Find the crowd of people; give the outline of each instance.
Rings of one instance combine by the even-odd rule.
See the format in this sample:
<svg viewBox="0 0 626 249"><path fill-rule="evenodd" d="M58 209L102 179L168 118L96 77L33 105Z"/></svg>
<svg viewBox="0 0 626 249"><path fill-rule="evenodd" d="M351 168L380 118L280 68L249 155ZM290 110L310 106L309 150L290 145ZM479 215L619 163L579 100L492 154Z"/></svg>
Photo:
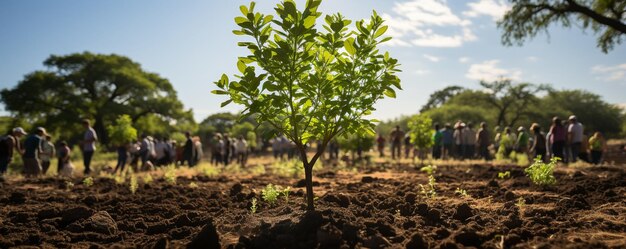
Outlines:
<svg viewBox="0 0 626 249"><path fill-rule="evenodd" d="M546 134L539 124L535 123L528 128L521 126L514 130L510 127L495 127L492 133L486 123L481 123L476 131L472 122L465 123L459 119L454 125L447 123L442 126L435 124L432 139L433 144L430 154L433 159L478 159L491 160L496 155L507 157L514 152L518 155L526 155L531 158L541 157L545 161L557 156L565 163L576 162L580 160L595 164L601 163L603 155L607 149L606 141L601 132L596 132L590 135L576 116L572 115L566 122L554 116ZM50 167L52 159L56 156L58 164L58 175L70 176L74 169L70 159L72 152L66 141L58 141L57 145L53 144L50 136L43 127L37 127L30 135L22 127L16 127L0 138L0 175L5 174L16 153L22 156L24 174L29 177L46 174ZM172 164L194 166L203 158L203 144L198 136L191 136L190 132L185 132L186 141L179 147L174 139L153 137L143 133L137 141L117 147L118 161L112 173L123 172L127 163L137 170L148 170L153 168ZM252 147L243 136L232 137L227 133L217 133L209 140L208 147L210 151L210 164L228 166L232 161L245 166L250 153L265 148L264 144L272 147L274 159L293 158L296 154L295 144L282 135L276 137L265 143L260 139L256 140L257 148ZM388 135L392 159L398 159L402 157L409 158L412 151L415 158L417 151L411 143L409 135L397 127ZM91 161L96 150L97 134L88 120L83 120L84 134L79 144L83 156L84 174L91 174ZM339 159L339 146L334 139L327 145L328 159ZM375 140L380 157L385 157L386 137L381 134ZM322 147L318 143L318 151ZM19 141L25 136L24 142Z"/></svg>
<svg viewBox="0 0 626 249"><path fill-rule="evenodd" d="M540 156L544 162L556 156L566 163L573 163L579 160L594 164L601 163L603 154L607 151L606 141L601 132L597 131L590 136L585 130L583 125L573 114L567 121L563 121L557 117L553 118L546 134L538 123L534 123L528 128L521 126L515 131L510 127L495 127L493 136L485 122L480 124L477 131L471 122L465 123L460 120L453 125L447 122L442 128L439 124L435 124L432 138L433 142L431 153L433 159L480 159L491 160L494 156L499 154L508 158L513 152L535 158ZM391 154L392 159L401 158L403 145L406 159L410 157L410 152L415 151L410 141L410 136L401 130L398 125L389 135ZM383 158L387 140L381 133L376 140L379 156Z"/></svg>
<svg viewBox="0 0 626 249"><path fill-rule="evenodd" d="M30 135L22 127L16 127L0 138L0 176L6 173L9 165L13 160L15 154L21 155L23 164L23 172L26 177L33 177L46 174L50 168L53 157L57 156L57 174L64 176L71 176L74 168L71 162L71 150L66 141L59 141L56 147L52 142L52 138L43 127L37 127ZM96 132L92 127L89 120L83 120L82 124L85 129L84 136L79 145L83 155L84 173L91 174L91 161L96 149L96 143L98 139ZM23 142L19 140L26 135L26 137Z"/></svg>

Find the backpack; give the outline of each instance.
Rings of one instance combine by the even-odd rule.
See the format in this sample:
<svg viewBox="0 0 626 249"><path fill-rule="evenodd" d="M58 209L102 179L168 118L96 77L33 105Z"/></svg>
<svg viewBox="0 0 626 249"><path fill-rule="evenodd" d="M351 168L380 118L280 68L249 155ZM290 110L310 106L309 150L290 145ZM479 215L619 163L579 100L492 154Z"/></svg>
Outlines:
<svg viewBox="0 0 626 249"><path fill-rule="evenodd" d="M11 136L7 135L0 137L0 156L3 157L8 157L11 151L13 144L13 140Z"/></svg>

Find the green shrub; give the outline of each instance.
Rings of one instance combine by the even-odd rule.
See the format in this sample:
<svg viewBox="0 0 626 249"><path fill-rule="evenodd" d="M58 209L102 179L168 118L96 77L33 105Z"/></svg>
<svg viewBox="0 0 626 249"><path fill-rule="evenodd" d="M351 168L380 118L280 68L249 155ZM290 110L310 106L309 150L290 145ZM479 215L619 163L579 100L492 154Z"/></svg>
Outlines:
<svg viewBox="0 0 626 249"><path fill-rule="evenodd" d="M275 205L280 194L280 186L274 186L274 185L270 183L262 190L262 196L263 200L267 202L271 205Z"/></svg>
<svg viewBox="0 0 626 249"><path fill-rule="evenodd" d="M552 185L556 183L556 179L554 176L554 169L556 165L560 158L556 157L551 158L550 162L546 164L542 160L540 156L534 159L534 163L524 170L526 174L534 184L539 185Z"/></svg>

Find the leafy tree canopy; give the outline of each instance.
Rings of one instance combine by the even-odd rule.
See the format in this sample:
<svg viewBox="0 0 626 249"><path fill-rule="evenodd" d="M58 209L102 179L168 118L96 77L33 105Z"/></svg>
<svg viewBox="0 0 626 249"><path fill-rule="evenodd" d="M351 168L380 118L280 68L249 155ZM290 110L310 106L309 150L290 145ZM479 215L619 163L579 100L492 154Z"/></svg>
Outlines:
<svg viewBox="0 0 626 249"><path fill-rule="evenodd" d="M44 61L49 70L40 70L27 74L13 89L5 89L0 92L0 99L5 105L7 110L18 118L23 118L26 122L43 126L67 139L77 136L82 131L79 119L86 118L94 120L94 126L102 142L107 143L109 136L105 127L113 122L119 115L128 114L133 122L152 114L155 119L170 127L184 123L194 123L191 111L185 111L169 81L156 74L143 70L139 64L123 56L112 54L108 55L85 52L61 56L53 55Z"/></svg>
<svg viewBox="0 0 626 249"><path fill-rule="evenodd" d="M626 34L626 1L622 0L510 0L513 4L512 8L507 12L502 20L498 22L498 27L503 30L502 37L502 42L506 45L522 45L527 39L535 37L539 32L544 31L547 33L547 28L556 23L568 27L575 25L582 27L584 29L590 29L598 35L597 40L597 45L602 51L606 53L611 50L617 45L621 44Z"/></svg>

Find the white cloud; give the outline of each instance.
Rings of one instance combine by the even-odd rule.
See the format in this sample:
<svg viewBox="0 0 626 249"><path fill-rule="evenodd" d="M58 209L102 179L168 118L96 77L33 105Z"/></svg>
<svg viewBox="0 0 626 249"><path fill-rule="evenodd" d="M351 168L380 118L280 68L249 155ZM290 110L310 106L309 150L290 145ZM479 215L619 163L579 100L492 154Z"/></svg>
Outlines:
<svg viewBox="0 0 626 249"><path fill-rule="evenodd" d="M500 20L504 15L510 8L505 1L501 0L480 0L466 4L471 9L463 12L463 15L470 17L478 17L483 15L490 16L495 21Z"/></svg>
<svg viewBox="0 0 626 249"><path fill-rule="evenodd" d="M466 63L470 61L470 58L468 57L461 57L457 60L461 63Z"/></svg>
<svg viewBox="0 0 626 249"><path fill-rule="evenodd" d="M432 62L438 62L442 59L439 57L427 54L424 54L423 57Z"/></svg>
<svg viewBox="0 0 626 249"><path fill-rule="evenodd" d="M601 80L608 81L613 81L626 80L626 63L622 64L621 64L613 66L595 65L597 66L592 67L592 73L598 75L600 75L596 78Z"/></svg>
<svg viewBox="0 0 626 249"><path fill-rule="evenodd" d="M504 69L498 67L499 60L490 60L477 64L472 64L469 69L465 76L470 79L477 80L494 81L502 78L506 78L514 80L520 80L522 72L519 70Z"/></svg>
<svg viewBox="0 0 626 249"><path fill-rule="evenodd" d="M427 47L461 47L465 42L477 40L470 27L472 23L469 19L464 19L453 13L445 0L410 0L400 3L396 3L392 9L393 14L384 13L382 16L389 28L387 35L396 38L402 38L402 40L394 43L391 42L385 45L392 46L409 46L413 45ZM432 29L442 29L448 31L444 33L439 30L435 31Z"/></svg>
<svg viewBox="0 0 626 249"><path fill-rule="evenodd" d="M534 56L528 56L526 59L531 62L535 62L539 60L539 58Z"/></svg>
<svg viewBox="0 0 626 249"><path fill-rule="evenodd" d="M418 75L425 75L431 72L427 70L417 70L413 72Z"/></svg>

